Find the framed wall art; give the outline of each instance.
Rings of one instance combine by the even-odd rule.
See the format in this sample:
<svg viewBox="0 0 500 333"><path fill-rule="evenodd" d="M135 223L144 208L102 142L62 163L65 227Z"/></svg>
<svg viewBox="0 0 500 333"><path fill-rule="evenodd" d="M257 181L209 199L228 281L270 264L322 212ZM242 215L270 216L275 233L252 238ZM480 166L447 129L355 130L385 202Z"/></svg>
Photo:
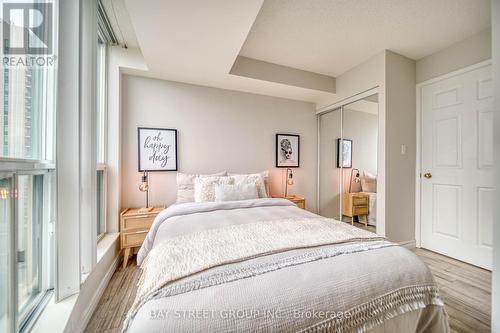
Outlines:
<svg viewBox="0 0 500 333"><path fill-rule="evenodd" d="M140 127L138 129L138 172L165 171L177 171L178 167L177 150L177 129L152 128Z"/></svg>
<svg viewBox="0 0 500 333"><path fill-rule="evenodd" d="M292 134L276 134L276 167L281 168L292 168L300 166L300 136Z"/></svg>
<svg viewBox="0 0 500 333"><path fill-rule="evenodd" d="M337 168L352 168L352 144L353 146L352 140L348 139L343 139L343 140L339 138L338 140L337 138Z"/></svg>

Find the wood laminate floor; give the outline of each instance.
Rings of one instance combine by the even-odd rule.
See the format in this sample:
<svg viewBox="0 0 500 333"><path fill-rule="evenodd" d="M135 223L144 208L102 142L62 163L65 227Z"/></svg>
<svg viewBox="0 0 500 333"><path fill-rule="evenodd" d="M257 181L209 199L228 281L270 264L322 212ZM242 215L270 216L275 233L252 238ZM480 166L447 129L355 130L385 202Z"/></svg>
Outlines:
<svg viewBox="0 0 500 333"><path fill-rule="evenodd" d="M414 251L430 268L440 288L440 291L445 303L446 309L450 317L450 325L453 332L490 332L491 305L491 272L482 269L424 249L415 249ZM131 259L125 270L120 266L114 274L101 299L95 312L91 318L85 332L92 333L111 333L120 332L122 324L128 310L132 304L136 291L136 285L140 275L140 270L135 264L135 258Z"/></svg>
<svg viewBox="0 0 500 333"><path fill-rule="evenodd" d="M371 225L369 225L365 226L365 224L361 222L357 222L355 221L352 225L360 229L366 230L371 232L376 233L376 227ZM349 221L346 223L351 224L351 222Z"/></svg>

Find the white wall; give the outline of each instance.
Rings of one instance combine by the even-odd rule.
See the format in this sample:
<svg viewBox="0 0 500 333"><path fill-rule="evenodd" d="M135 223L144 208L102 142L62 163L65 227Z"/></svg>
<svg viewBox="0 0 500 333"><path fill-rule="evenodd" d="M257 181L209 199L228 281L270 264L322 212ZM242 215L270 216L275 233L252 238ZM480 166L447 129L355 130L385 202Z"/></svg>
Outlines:
<svg viewBox="0 0 500 333"><path fill-rule="evenodd" d="M256 172L269 169L271 173L271 195L282 195L282 169L275 168L275 133L298 133L301 137L300 168L295 170L295 184L289 192L306 197L307 209L316 211L316 179L317 125L314 104L266 96L159 80L129 75L123 75L122 101L121 189L122 199L121 207L141 207L144 203L144 194L138 191L140 176L137 170L137 126L174 128L178 129L179 171L191 173L208 173L226 170L233 172ZM150 193L150 202L154 205L168 205L176 200L176 173L172 172L150 173L151 188Z"/></svg>
<svg viewBox="0 0 500 333"><path fill-rule="evenodd" d="M328 105L334 104L352 96L377 87L383 88L385 81L385 66L386 50L369 59L363 63L349 70L336 78L336 95L334 100L330 99L317 103L317 110L320 111L328 109ZM380 109L385 109L384 102L384 92L382 91L379 96Z"/></svg>
<svg viewBox="0 0 500 333"><path fill-rule="evenodd" d="M468 66L491 58L491 29L488 28L464 40L454 44L438 52L418 60L416 64L416 82L419 83Z"/></svg>
<svg viewBox="0 0 500 333"><path fill-rule="evenodd" d="M365 112L356 111L351 109L350 110L348 105L344 111L343 120L343 132L344 138L353 140L353 167L359 169L361 173L365 171L373 174L377 174L377 150L378 128L378 115Z"/></svg>

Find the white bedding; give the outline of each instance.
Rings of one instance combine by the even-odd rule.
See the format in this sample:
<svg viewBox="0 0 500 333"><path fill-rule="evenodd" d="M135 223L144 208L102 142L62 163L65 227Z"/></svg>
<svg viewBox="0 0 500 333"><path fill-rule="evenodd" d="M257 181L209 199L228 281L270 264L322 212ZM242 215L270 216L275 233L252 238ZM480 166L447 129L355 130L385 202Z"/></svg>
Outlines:
<svg viewBox="0 0 500 333"><path fill-rule="evenodd" d="M376 200L377 202L377 193L369 192L362 192L369 196L369 207L368 224L374 226L376 226L376 217L377 211L376 209L377 205Z"/></svg>
<svg viewBox="0 0 500 333"><path fill-rule="evenodd" d="M309 247L301 245L302 239L289 249L271 253L264 252L259 255L241 256L227 264L218 265L168 282L151 292L142 293L142 300L129 315L123 330L130 332L249 332L262 331L289 332L294 331L311 332L367 332L448 332L447 316L430 271L412 252L367 232L374 239L361 239L336 244L333 239L330 245ZM276 243L282 240L283 232L246 234L254 223L277 223L279 219L298 220L316 219L320 217L297 207L289 201L281 199L257 199L216 203L190 203L171 206L158 215L139 253L138 260L143 270L140 286L147 287L146 281L154 281L159 272L170 272L171 265L161 263L163 255L182 269L184 264L195 263L204 258L192 250L191 244L198 246L201 238L208 249L203 256L214 256L226 252L230 255L240 252L246 240L257 242L276 238ZM234 229L239 229L241 242L225 241L221 236ZM306 316L311 310L316 313L329 312L330 316L321 318ZM239 311L251 311L251 317L227 317ZM360 230L342 222L339 230L351 227L353 233ZM300 235L309 229L300 227ZM222 241L226 246L215 246ZM149 252L151 257L144 261Z"/></svg>
<svg viewBox="0 0 500 333"><path fill-rule="evenodd" d="M250 223L259 220L269 220L278 219L284 217L315 217L316 215L305 210L297 208L295 204L287 200L275 198L219 202L206 202L198 203L192 202L172 205L157 216L138 254L137 259L138 264L140 265L154 245L166 239L197 231L237 224Z"/></svg>

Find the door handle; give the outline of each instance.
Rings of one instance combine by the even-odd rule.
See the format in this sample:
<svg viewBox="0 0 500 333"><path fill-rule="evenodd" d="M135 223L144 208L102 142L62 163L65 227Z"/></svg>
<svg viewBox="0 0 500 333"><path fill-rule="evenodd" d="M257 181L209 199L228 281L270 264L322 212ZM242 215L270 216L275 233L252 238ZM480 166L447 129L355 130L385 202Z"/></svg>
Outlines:
<svg viewBox="0 0 500 333"><path fill-rule="evenodd" d="M426 173L424 173L424 177L427 179L433 178L432 177L432 173L428 172Z"/></svg>

